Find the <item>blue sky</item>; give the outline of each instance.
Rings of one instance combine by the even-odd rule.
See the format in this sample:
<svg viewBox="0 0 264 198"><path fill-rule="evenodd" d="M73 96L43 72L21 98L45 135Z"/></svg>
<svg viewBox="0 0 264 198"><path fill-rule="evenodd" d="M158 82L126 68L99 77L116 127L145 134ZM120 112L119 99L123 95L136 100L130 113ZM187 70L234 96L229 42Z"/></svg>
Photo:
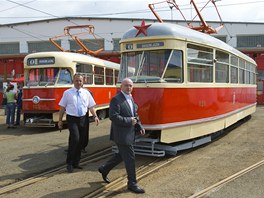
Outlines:
<svg viewBox="0 0 264 198"><path fill-rule="evenodd" d="M75 17L100 17L123 18L132 18L153 19L155 18L149 9L147 5L156 2L162 2L162 0L91 0L14 0L0 0L0 24L8 24L12 23L30 21L70 16ZM223 21L244 22L264 22L264 0L217 0L216 2ZM183 19L177 10L173 10L173 13L166 2L165 3L155 5L156 9L161 17L164 19L182 20ZM195 15L194 7L190 5L190 0L176 0L177 5L179 6L187 19L192 19ZM219 19L215 9L213 8L212 3L209 3L207 7L202 12L202 14L207 21L218 21ZM201 8L209 1L207 0L195 0L198 7Z"/></svg>

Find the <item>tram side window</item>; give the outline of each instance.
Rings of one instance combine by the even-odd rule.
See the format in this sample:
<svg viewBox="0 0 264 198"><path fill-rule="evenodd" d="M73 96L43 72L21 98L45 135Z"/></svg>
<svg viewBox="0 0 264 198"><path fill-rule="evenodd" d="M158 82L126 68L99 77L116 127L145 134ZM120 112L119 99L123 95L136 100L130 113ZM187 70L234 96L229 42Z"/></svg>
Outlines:
<svg viewBox="0 0 264 198"><path fill-rule="evenodd" d="M188 65L187 63L188 74L187 74L189 83L190 82L213 82L213 49L194 45L190 44L187 45L187 49Z"/></svg>
<svg viewBox="0 0 264 198"><path fill-rule="evenodd" d="M251 77L251 73L250 75L251 71L250 73L251 68L251 64L248 62L246 62L246 66L245 75L246 73L245 82L246 84L250 84L251 78L250 80Z"/></svg>
<svg viewBox="0 0 264 198"><path fill-rule="evenodd" d="M95 80L94 80L96 85L104 85L104 68L96 66L94 68L94 76Z"/></svg>
<svg viewBox="0 0 264 198"><path fill-rule="evenodd" d="M231 63L230 74L231 74L230 78L230 82L236 84L234 83L238 83L238 57L234 56L231 56Z"/></svg>
<svg viewBox="0 0 264 198"><path fill-rule="evenodd" d="M80 63L76 65L76 72L82 74L83 76L83 83L86 84L93 84L93 74L92 65L88 64L80 64Z"/></svg>
<svg viewBox="0 0 264 198"><path fill-rule="evenodd" d="M228 83L229 81L229 55L226 53L220 51L216 51L216 59L217 61L215 65L215 82L220 83Z"/></svg>
<svg viewBox="0 0 264 198"><path fill-rule="evenodd" d="M113 70L111 69L106 69L106 85L113 85L114 82L112 81L114 80L113 77Z"/></svg>
<svg viewBox="0 0 264 198"><path fill-rule="evenodd" d="M241 84L245 84L245 61L241 59L239 61L239 83Z"/></svg>
<svg viewBox="0 0 264 198"><path fill-rule="evenodd" d="M170 59L166 70L163 79L168 82L173 82L182 83L183 81L183 72L182 65L183 67L182 60L182 51L179 51L173 50L172 55Z"/></svg>
<svg viewBox="0 0 264 198"><path fill-rule="evenodd" d="M61 69L59 76L59 78L57 84L72 84L72 80L71 73L70 74L69 70L65 69Z"/></svg>

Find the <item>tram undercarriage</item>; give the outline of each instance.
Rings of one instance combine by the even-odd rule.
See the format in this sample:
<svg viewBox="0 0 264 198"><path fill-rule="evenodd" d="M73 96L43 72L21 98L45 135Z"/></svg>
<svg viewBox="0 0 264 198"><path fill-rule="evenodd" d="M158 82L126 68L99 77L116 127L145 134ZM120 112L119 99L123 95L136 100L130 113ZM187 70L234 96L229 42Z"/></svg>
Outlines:
<svg viewBox="0 0 264 198"><path fill-rule="evenodd" d="M28 127L55 127L56 125L55 121L54 116L53 114L57 114L59 113L24 113L24 125ZM57 117L56 115L55 117Z"/></svg>
<svg viewBox="0 0 264 198"><path fill-rule="evenodd" d="M149 156L162 157L166 155L176 155L180 151L196 147L210 142L220 137L251 118L251 114L255 112L255 105L243 109L239 111L235 111L217 119L197 124L189 125L182 127L174 128L167 130L146 130L146 134L144 137L140 136L137 136L134 145L135 153L139 155ZM113 151L117 153L117 147L113 146ZM163 134L161 133L165 133L167 137L162 139Z"/></svg>

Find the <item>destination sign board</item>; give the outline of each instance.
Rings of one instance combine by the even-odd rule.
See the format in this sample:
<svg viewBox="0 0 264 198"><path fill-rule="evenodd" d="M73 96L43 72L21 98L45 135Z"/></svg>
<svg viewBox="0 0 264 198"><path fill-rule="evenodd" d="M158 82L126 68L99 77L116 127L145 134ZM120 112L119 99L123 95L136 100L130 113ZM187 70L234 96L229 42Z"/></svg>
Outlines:
<svg viewBox="0 0 264 198"><path fill-rule="evenodd" d="M137 48L148 48L159 47L164 46L164 42L150 42L152 43L147 43L137 44Z"/></svg>
<svg viewBox="0 0 264 198"><path fill-rule="evenodd" d="M54 64L55 62L55 58L53 57L42 57L40 58L30 58L27 60L27 64L28 66L39 65L45 65Z"/></svg>

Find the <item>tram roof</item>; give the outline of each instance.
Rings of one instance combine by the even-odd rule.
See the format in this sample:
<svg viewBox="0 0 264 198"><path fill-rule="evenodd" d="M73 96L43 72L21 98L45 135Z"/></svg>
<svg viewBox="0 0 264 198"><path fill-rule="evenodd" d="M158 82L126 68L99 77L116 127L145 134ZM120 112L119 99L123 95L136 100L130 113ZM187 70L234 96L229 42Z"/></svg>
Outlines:
<svg viewBox="0 0 264 198"><path fill-rule="evenodd" d="M87 63L109 67L120 70L120 65L116 63L102 59L98 58L88 55L78 53L68 52L59 52L53 51L55 52L39 52L30 54L25 57L24 62L29 58L45 57L45 58L49 56L51 57L55 57L55 61L56 59L56 57L60 57L60 60L64 60L64 61L68 60L74 62L79 62Z"/></svg>
<svg viewBox="0 0 264 198"><path fill-rule="evenodd" d="M243 53L222 41L214 37L207 34L196 31L186 27L175 24L167 23L154 23L152 24L147 29L147 33L148 37L155 36L159 36L159 37L163 36L169 37L173 37L176 39L203 44L209 46L216 47L216 48L228 51L242 58L251 62L255 62L252 59ZM135 39L137 31L139 31L135 28L130 28L123 36L121 41L121 43L123 39ZM146 36L142 34L138 34L137 38L142 38L146 37Z"/></svg>

